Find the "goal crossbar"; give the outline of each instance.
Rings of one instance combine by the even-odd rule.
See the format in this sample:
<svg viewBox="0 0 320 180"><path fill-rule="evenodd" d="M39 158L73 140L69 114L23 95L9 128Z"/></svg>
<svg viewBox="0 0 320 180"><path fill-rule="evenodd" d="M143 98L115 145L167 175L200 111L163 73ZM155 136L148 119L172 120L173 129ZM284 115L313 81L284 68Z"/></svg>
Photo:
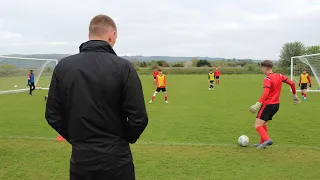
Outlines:
<svg viewBox="0 0 320 180"><path fill-rule="evenodd" d="M55 59L49 59L35 58L30 58L20 57L6 56L1 56L0 54L0 58L11 59L16 59L27 60L31 60L46 61L53 61L57 62L59 60Z"/></svg>
<svg viewBox="0 0 320 180"><path fill-rule="evenodd" d="M290 70L290 79L293 81L297 81L295 82L300 83L293 77L295 77L294 70L295 65L294 62L295 59L299 60L300 62L308 66L314 75L314 77L316 80L319 86L318 89L307 89L308 92L320 92L320 80L318 72L320 67L320 57L320 53L315 53L317 54L312 54L297 56L291 57ZM319 66L314 67L314 65L311 65L313 64L309 62L308 58L317 57L315 56L319 56L319 59L314 63ZM298 89L297 91L300 92L302 91ZM304 58L304 60L300 60L303 58Z"/></svg>
<svg viewBox="0 0 320 180"><path fill-rule="evenodd" d="M58 60L56 59L35 58L29 57L22 57L10 56L6 56L0 55L0 65L2 61L7 62L8 62L11 60L22 60L29 61L27 60L36 61L41 61L44 63L41 63L38 70L40 71L37 73L37 77L35 79L35 84L37 85L41 76L44 71L45 68L48 64L53 63L56 65L58 64ZM0 95L4 94L8 94L24 92L31 90L28 88L22 88L18 89L6 90L0 91ZM44 88L36 86L36 88L34 89L41 90L48 90L49 88L44 87Z"/></svg>

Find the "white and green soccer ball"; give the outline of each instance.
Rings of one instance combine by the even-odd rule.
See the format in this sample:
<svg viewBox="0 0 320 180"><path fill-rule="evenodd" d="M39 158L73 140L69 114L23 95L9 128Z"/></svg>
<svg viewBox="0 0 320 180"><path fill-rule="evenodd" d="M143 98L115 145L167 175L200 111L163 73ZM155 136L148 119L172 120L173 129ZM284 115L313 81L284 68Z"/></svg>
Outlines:
<svg viewBox="0 0 320 180"><path fill-rule="evenodd" d="M249 137L245 135L241 135L238 139L238 143L241 147L245 147L249 145Z"/></svg>

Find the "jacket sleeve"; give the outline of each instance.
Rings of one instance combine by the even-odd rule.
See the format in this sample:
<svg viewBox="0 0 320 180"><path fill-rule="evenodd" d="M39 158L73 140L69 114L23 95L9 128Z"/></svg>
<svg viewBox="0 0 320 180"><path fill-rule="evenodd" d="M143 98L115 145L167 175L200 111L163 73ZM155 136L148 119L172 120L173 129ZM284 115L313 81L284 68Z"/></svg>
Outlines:
<svg viewBox="0 0 320 180"><path fill-rule="evenodd" d="M52 76L50 85L49 92L46 105L45 117L49 125L54 129L62 136L67 140L69 140L68 130L66 118L65 120L64 115L64 105L62 97L62 92L60 88L59 80L56 73L58 66L56 66Z"/></svg>
<svg viewBox="0 0 320 180"><path fill-rule="evenodd" d="M148 123L148 118L144 100L144 97L141 82L136 71L133 66L128 62L122 70L124 86L123 93L123 100L122 107L126 117L127 117L127 121L125 123L126 137L129 143L135 143L143 132L146 127Z"/></svg>

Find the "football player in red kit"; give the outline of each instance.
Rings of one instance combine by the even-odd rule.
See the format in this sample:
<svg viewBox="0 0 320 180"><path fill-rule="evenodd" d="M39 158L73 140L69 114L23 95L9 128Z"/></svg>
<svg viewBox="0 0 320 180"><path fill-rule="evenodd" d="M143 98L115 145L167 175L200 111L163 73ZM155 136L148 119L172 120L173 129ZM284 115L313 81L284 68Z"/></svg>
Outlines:
<svg viewBox="0 0 320 180"><path fill-rule="evenodd" d="M273 143L267 132L267 127L266 125L269 120L272 120L272 117L276 114L279 109L280 97L282 87L282 83L286 83L286 84L290 85L292 92L292 96L294 104L301 103L296 93L296 88L294 82L289 79L285 76L277 73L273 73L272 69L273 65L273 62L269 60L266 60L261 63L262 70L265 75L268 75L264 79L264 87L263 85L264 90L262 95L258 102L250 107L250 111L255 114L259 110L257 114L255 124L255 128L259 135L261 139L260 143L255 145L259 149L264 149L268 146L272 145Z"/></svg>
<svg viewBox="0 0 320 180"><path fill-rule="evenodd" d="M156 80L157 76L159 73L158 69L155 69L153 72L154 82L153 80L153 85L155 85L156 84Z"/></svg>
<svg viewBox="0 0 320 180"><path fill-rule="evenodd" d="M220 84L220 72L218 68L217 67L215 72L214 72L216 83L216 84Z"/></svg>

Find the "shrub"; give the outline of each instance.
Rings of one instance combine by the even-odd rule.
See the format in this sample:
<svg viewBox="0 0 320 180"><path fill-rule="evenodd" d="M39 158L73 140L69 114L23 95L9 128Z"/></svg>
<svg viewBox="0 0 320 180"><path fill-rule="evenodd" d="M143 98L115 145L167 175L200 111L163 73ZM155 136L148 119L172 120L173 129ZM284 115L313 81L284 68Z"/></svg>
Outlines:
<svg viewBox="0 0 320 180"><path fill-rule="evenodd" d="M0 64L0 77L10 76L15 75L18 71L14 65L8 64Z"/></svg>
<svg viewBox="0 0 320 180"><path fill-rule="evenodd" d="M177 63L172 66L174 67L184 67L183 63Z"/></svg>

